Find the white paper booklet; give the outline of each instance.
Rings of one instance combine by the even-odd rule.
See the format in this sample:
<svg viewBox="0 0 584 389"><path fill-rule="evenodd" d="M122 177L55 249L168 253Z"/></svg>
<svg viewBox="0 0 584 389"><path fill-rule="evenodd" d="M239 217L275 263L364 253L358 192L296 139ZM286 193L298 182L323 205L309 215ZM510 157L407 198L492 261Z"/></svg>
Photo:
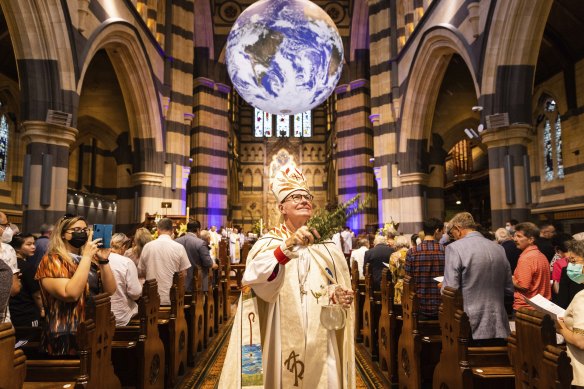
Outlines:
<svg viewBox="0 0 584 389"><path fill-rule="evenodd" d="M529 299L525 297L524 298L527 303L533 307L538 310L546 313L550 315L554 321L559 317L564 317L565 311L563 308L555 304L549 300L539 294Z"/></svg>
<svg viewBox="0 0 584 389"><path fill-rule="evenodd" d="M444 276L440 276L432 278L439 283L442 283L444 279Z"/></svg>

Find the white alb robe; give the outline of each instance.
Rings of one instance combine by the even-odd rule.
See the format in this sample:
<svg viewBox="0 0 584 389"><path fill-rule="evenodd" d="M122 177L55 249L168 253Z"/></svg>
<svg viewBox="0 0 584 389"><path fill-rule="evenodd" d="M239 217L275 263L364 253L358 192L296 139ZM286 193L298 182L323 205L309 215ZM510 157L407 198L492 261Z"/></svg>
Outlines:
<svg viewBox="0 0 584 389"><path fill-rule="evenodd" d="M262 237L252 248L246 262L247 267L242 280L244 285L251 287L257 296L259 320L261 329L264 387L272 389L295 387L311 389L320 388L355 388L354 342L353 335L354 321L352 308L348 309L346 327L337 331L327 331L320 322L320 306L328 304L329 283L335 282L347 290L351 288L349 271L343 255L331 241L315 245L292 252L287 250L283 251L291 260L283 266L279 264L273 252L289 235L284 225ZM238 308L223 370L218 388L241 388L241 348L240 309ZM300 286L302 282L307 292L301 299ZM277 266L279 271L274 279L268 281ZM318 299L313 293L324 293ZM297 369L292 369L292 361ZM303 374L299 377L301 369Z"/></svg>

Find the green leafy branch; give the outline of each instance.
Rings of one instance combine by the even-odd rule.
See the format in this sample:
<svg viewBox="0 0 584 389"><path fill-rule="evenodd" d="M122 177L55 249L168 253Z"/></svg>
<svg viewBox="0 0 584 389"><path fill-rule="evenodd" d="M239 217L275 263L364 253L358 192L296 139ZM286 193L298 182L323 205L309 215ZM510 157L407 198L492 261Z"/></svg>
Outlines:
<svg viewBox="0 0 584 389"><path fill-rule="evenodd" d="M321 237L322 238L314 240L316 244L326 240L330 240L334 234L341 231L346 224L347 220L351 217L362 212L366 208L370 201L370 197L366 196L362 202L359 201L361 195L357 195L344 203L339 204L336 208L329 210L322 208L317 209L313 216L308 220L307 225L311 231L314 227Z"/></svg>

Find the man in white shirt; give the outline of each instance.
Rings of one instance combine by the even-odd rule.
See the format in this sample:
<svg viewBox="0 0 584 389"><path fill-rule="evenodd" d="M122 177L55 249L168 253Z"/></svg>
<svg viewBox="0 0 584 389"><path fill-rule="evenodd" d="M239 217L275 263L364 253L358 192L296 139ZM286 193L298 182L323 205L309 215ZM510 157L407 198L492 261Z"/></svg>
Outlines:
<svg viewBox="0 0 584 389"><path fill-rule="evenodd" d="M235 264L240 262L240 252L241 248L240 241L240 236L237 228L233 228L229 236L230 247L230 251L231 263Z"/></svg>
<svg viewBox="0 0 584 389"><path fill-rule="evenodd" d="M358 249L352 251L351 253L350 262L352 266L353 261L357 262L359 271L359 278L364 279L363 269L364 265L364 256L369 248L369 241L366 237L358 240Z"/></svg>
<svg viewBox="0 0 584 389"><path fill-rule="evenodd" d="M343 249L342 250L345 255L345 257L349 257L352 250L352 245L353 233L348 226L345 226L344 230L341 232L342 242Z"/></svg>
<svg viewBox="0 0 584 389"><path fill-rule="evenodd" d="M5 213L0 212L0 237L1 241L0 246L0 257L12 270L13 275L12 286L10 292L10 296L14 296L20 292L21 286L20 280L19 278L20 270L18 269L16 253L13 247L8 244L12 239L13 231ZM4 322L10 322L10 314L7 306ZM2 315L1 311L0 315Z"/></svg>
<svg viewBox="0 0 584 389"><path fill-rule="evenodd" d="M156 279L158 283L158 290L160 297L161 305L170 305L170 301L169 294L175 272L183 272L186 278L186 270L191 266L184 246L172 240L173 229L172 220L167 218L162 218L157 225L159 238L148 243L144 247L140 259L138 270L139 275L143 276L147 279Z"/></svg>
<svg viewBox="0 0 584 389"><path fill-rule="evenodd" d="M116 282L116 290L111 297L111 310L114 314L116 321L116 326L124 326L128 324L132 317L138 313L138 306L136 302L140 297L142 292L142 286L138 278L138 274L136 266L132 260L122 255L127 249L127 245L131 242L124 233L117 233L112 236L111 243L111 251L108 260Z"/></svg>
<svg viewBox="0 0 584 389"><path fill-rule="evenodd" d="M334 244L338 247L341 252L343 251L343 247L341 234L342 233L338 232L334 234L333 234L332 238L331 238Z"/></svg>

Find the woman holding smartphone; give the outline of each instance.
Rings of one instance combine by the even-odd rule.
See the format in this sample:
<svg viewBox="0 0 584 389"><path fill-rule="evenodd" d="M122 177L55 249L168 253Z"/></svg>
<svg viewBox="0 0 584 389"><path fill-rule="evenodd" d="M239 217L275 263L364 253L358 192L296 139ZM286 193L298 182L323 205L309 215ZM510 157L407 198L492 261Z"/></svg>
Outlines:
<svg viewBox="0 0 584 389"><path fill-rule="evenodd" d="M77 355L76 331L79 324L85 320L88 298L93 295L103 292L113 294L116 288L115 280L109 265L109 249L97 249L100 239L92 240L86 220L80 216L70 216L66 215L58 221L50 238L47 253L40 262L35 278L40 282L41 294L46 313L46 324L42 339L42 348L51 355Z"/></svg>

